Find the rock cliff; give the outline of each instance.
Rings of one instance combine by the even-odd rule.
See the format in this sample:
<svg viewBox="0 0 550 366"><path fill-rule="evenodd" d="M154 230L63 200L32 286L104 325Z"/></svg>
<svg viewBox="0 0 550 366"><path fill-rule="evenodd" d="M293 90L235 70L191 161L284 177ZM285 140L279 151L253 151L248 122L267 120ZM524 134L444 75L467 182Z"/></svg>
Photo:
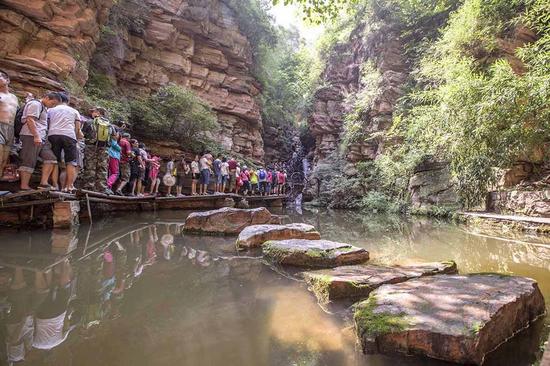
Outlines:
<svg viewBox="0 0 550 366"><path fill-rule="evenodd" d="M213 137L224 149L256 161L262 161L264 155L260 109L256 97L260 92L260 86L251 74L252 56L249 41L240 31L233 9L221 0L146 0L139 2L128 0L115 1L111 0L34 0L5 0L0 7L0 25L3 30L0 35L0 67L11 75L14 89L18 94L64 89L71 85L85 86L90 68L106 74L119 89L130 95L151 93L163 85L172 82L193 90L217 112L220 128Z"/></svg>

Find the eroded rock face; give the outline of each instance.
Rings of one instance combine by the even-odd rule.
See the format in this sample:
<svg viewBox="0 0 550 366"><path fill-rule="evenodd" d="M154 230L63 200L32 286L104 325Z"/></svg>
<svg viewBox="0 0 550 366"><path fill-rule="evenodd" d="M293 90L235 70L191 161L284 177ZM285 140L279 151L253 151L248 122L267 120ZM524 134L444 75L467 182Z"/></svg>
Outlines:
<svg viewBox="0 0 550 366"><path fill-rule="evenodd" d="M246 227L250 225L265 224L270 222L271 218L271 214L266 208L244 209L226 207L221 209L201 212L196 212L192 213L186 218L183 230L189 232L224 235L234 235L239 233Z"/></svg>
<svg viewBox="0 0 550 366"><path fill-rule="evenodd" d="M414 208L425 208L433 205L442 206L453 206L457 205L458 199L455 188L455 184L450 174L449 164L446 162L433 161L428 159L417 166L413 175L410 179L408 189L411 196L411 201Z"/></svg>
<svg viewBox="0 0 550 366"><path fill-rule="evenodd" d="M300 223L292 223L294 224L280 225L255 225L246 227L243 231L241 231L237 240L237 247L241 249L253 248L261 246L265 242L271 240L302 239L319 240L320 239L320 235L312 225Z"/></svg>
<svg viewBox="0 0 550 366"><path fill-rule="evenodd" d="M348 161L353 162L375 159L383 150L385 140L380 138L368 138L372 134L387 130L391 125L393 111L397 101L403 94L402 88L408 76L408 69L403 52L403 45L400 39L398 26L388 24L379 24L373 32L363 24L352 32L349 42L337 46L328 61L322 77L326 85L315 92L314 109L308 120L310 129L316 140L315 161L323 160L338 148L340 143L345 113L351 112L352 104L348 96L365 87L361 82L362 67L369 61L379 75L375 87L377 91L371 101L367 112L362 117L366 138L349 145L346 157Z"/></svg>
<svg viewBox="0 0 550 366"><path fill-rule="evenodd" d="M531 322L545 313L544 300L536 282L528 278L487 274L475 274L471 275L439 275L410 280L402 283L382 286L370 294L369 299L357 304L354 318L357 332L365 353L390 353L395 352L422 355L433 358L464 364L482 364L486 355Z"/></svg>
<svg viewBox="0 0 550 366"><path fill-rule="evenodd" d="M487 210L502 214L508 214L534 216L545 217L550 217L550 189L545 189L543 190L520 190L498 191L492 192L488 195L487 204Z"/></svg>
<svg viewBox="0 0 550 366"><path fill-rule="evenodd" d="M452 262L443 262L427 263L405 266L395 266L391 267L367 264L363 265L345 266L321 270L304 272L303 276L310 289L314 292L318 299L323 303L339 299L351 299L366 298L373 291L382 285L404 282L413 278L438 274L456 274L457 270L456 263Z"/></svg>
<svg viewBox="0 0 550 366"><path fill-rule="evenodd" d="M259 85L251 74L252 56L248 39L240 32L234 11L221 0L144 0L133 5L129 0L60 1L50 0L5 0L0 11L0 67L11 75L13 88L19 96L29 92L39 95L46 90L77 89L87 83L90 67L109 77L122 92L132 96L148 94L169 83L181 85L193 90L217 112L220 128L212 137L226 150L257 162L262 161L264 156L260 110L258 101ZM111 24L110 17L129 19ZM123 7L126 13L121 15Z"/></svg>
<svg viewBox="0 0 550 366"><path fill-rule="evenodd" d="M309 267L334 267L342 265L365 263L369 258L369 253L364 249L353 246L349 244L341 243L325 240L289 239L291 240L275 240L265 242L262 247L264 257L275 263L287 265Z"/></svg>

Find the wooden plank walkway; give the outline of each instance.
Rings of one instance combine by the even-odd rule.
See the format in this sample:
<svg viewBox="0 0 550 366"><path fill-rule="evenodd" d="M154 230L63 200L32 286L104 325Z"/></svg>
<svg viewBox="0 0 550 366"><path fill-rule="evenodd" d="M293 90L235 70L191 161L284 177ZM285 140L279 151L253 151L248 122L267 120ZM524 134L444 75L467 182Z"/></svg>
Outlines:
<svg viewBox="0 0 550 366"><path fill-rule="evenodd" d="M542 217L537 217L514 215L505 215L487 212L462 212L459 214L469 217L474 217L491 219L501 221L523 222L526 223L547 224L550 225L550 218Z"/></svg>

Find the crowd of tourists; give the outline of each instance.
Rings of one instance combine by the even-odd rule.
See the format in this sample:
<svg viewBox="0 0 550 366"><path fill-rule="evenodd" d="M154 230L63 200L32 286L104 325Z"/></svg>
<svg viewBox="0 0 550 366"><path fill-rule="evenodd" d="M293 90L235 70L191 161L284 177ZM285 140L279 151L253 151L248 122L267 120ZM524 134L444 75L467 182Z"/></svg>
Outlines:
<svg viewBox="0 0 550 366"><path fill-rule="evenodd" d="M184 182L190 182L191 195L230 193L249 195L276 195L285 194L287 173L283 162L256 168L237 161L234 157L219 155L215 157L207 150L188 160L184 155L172 156L166 163L158 156L151 153L144 144L130 135L127 122L111 123L107 110L101 107L93 107L86 117L69 105L70 97L67 92L49 92L39 99L28 92L24 105L20 106L17 97L9 91L10 77L0 70L0 174L16 175L9 163L11 154L18 150L20 187L22 191L31 190L30 182L38 161L42 162L41 178L37 189L71 192L76 191L76 185L83 189L109 194L139 196L159 194L159 188L164 185L167 196L182 196Z"/></svg>

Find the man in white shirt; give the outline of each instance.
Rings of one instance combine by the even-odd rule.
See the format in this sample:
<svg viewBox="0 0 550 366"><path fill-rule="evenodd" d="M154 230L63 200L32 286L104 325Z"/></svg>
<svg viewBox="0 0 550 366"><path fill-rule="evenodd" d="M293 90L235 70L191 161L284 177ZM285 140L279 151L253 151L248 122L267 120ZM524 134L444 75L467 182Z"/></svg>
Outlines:
<svg viewBox="0 0 550 366"><path fill-rule="evenodd" d="M202 156L199 161L200 171L200 180L199 195L207 195L207 189L210 179L210 167L212 164L212 156L208 150Z"/></svg>
<svg viewBox="0 0 550 366"><path fill-rule="evenodd" d="M21 180L20 185L20 190L30 190L29 182L39 156L43 159L42 176L39 188L46 189L51 188L48 183L48 179L53 169L54 164L57 164L57 159L49 147L45 143L48 126L47 117L47 109L52 108L61 103L61 98L59 94L55 92L49 92L40 100L31 100L25 105L22 117L23 126L20 133L20 138L22 145L22 149L20 153L21 163L19 168Z"/></svg>
<svg viewBox="0 0 550 366"><path fill-rule="evenodd" d="M64 190L73 190L76 177L76 169L78 162L77 139L82 139L83 137L80 127L81 116L77 110L68 105L69 97L64 93L60 93L62 103L55 107L48 110L49 127L48 134L48 140L51 145L52 150L59 163L64 159L66 168L66 177ZM57 177L52 180L57 181Z"/></svg>
<svg viewBox="0 0 550 366"><path fill-rule="evenodd" d="M0 178L2 177L4 170L9 158L9 152L14 140L14 121L18 106L18 100L16 96L9 92L9 88L10 79L7 73L0 70Z"/></svg>

